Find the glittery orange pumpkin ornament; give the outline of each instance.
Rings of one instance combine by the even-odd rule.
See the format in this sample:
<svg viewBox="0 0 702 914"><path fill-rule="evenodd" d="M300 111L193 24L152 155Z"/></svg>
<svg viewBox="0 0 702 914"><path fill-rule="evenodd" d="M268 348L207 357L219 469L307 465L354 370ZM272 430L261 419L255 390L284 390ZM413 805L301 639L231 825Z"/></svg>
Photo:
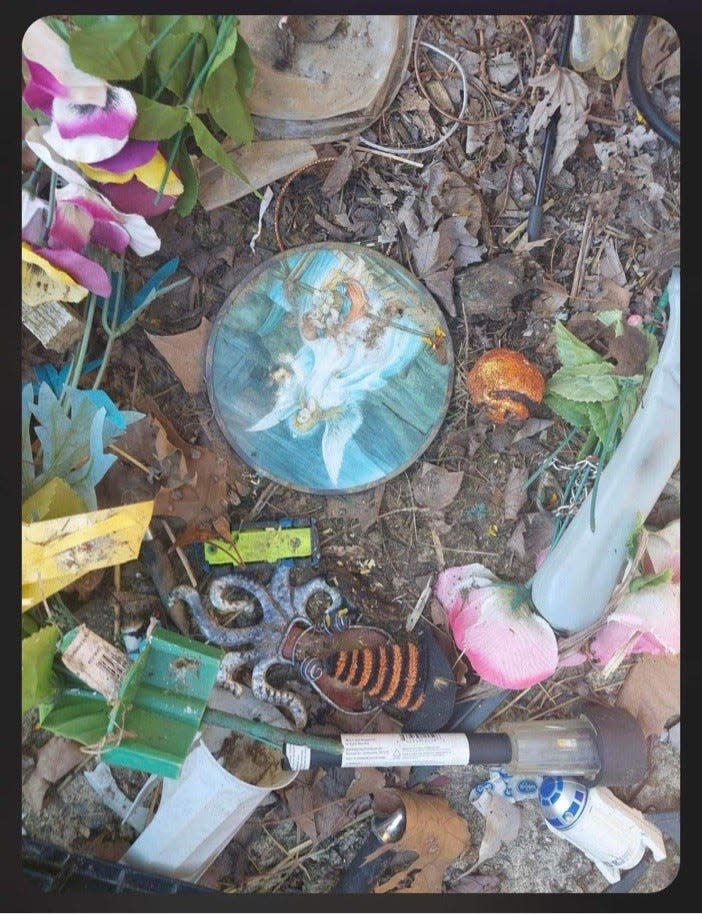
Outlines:
<svg viewBox="0 0 702 914"><path fill-rule="evenodd" d="M506 348L495 348L484 353L476 362L466 376L466 383L472 403L483 411L490 420L498 424L511 420L524 420L529 417L531 409L542 400L545 390L545 380L539 369L520 352Z"/></svg>

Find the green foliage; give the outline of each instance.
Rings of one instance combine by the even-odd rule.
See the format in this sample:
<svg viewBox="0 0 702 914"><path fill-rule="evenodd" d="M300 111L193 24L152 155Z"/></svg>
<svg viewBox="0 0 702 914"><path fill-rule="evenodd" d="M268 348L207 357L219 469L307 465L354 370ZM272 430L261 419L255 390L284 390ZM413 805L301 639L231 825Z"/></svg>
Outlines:
<svg viewBox="0 0 702 914"><path fill-rule="evenodd" d="M21 713L23 714L42 703L48 701L55 692L56 684L53 668L56 646L60 632L56 626L51 625L40 628L35 632L22 639L22 680Z"/></svg>
<svg viewBox="0 0 702 914"><path fill-rule="evenodd" d="M629 591L632 595L645 587L656 586L670 582L673 574L672 569L667 568L658 573L646 575L642 575L635 578L629 583Z"/></svg>
<svg viewBox="0 0 702 914"><path fill-rule="evenodd" d="M198 187L196 170L186 165L181 150L198 151L231 173L247 179L233 164L221 142L227 137L236 146L250 142L255 134L246 99L253 83L254 68L249 49L237 29L238 18L232 15L86 15L70 17L69 47L73 63L83 71L129 89L137 102L138 117L131 134L132 138L170 141L167 156L171 165L175 164L185 188L177 207L179 215L187 215L196 203Z"/></svg>

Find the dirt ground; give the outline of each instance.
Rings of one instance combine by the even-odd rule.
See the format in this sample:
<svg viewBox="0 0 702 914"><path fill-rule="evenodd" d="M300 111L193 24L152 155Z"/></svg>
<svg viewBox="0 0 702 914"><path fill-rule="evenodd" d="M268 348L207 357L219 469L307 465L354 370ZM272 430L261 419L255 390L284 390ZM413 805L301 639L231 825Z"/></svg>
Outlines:
<svg viewBox="0 0 702 914"><path fill-rule="evenodd" d="M568 474L555 468L520 488L563 440L569 428L542 404L526 422L491 423L469 400L464 376L482 353L496 346L515 347L550 377L558 364L551 333L555 318L589 315L607 302L664 329L655 308L674 264L679 262L679 154L638 120L621 75L608 83L591 71L581 74L591 92L588 118L573 153L547 185L543 244L527 245L522 224L534 196L543 130L530 146L527 126L538 96L525 85L529 75L546 73L557 56L560 16L419 16L423 39L452 51L477 79L486 77L484 48L499 43L502 65L519 68L518 83L487 82L489 103L502 118L478 126L464 125L417 168L344 143L320 145L319 156L350 156L348 175L340 189L322 192L330 164L308 170L291 181L279 210L267 208L254 252L248 244L258 228L259 202L252 194L206 213L199 205L187 219L168 214L154 223L163 247L147 262L136 262L130 279L136 285L161 263L176 255L188 283L155 303L135 327L117 343L103 386L118 405L156 416L189 445L210 450L225 462L227 511L233 529L255 521L312 516L319 532L321 557L316 569L295 569L299 580L318 574L340 585L372 625L401 627L427 585L444 568L480 561L504 581L525 582L534 574L536 554L551 542L554 504ZM219 429L205 391L190 396L148 334L169 336L212 322L228 296L252 269L280 251L279 238L286 248L324 240L371 244L424 281L444 308L456 364L451 399L439 432L414 465L382 485L359 494L326 496L295 491L257 475L233 452ZM330 893L368 833L374 788L349 790L353 771L298 774L296 791L271 792L201 881L224 893ZM473 847L447 866L441 884L443 894L600 894L610 885L583 852L546 831L535 802L522 802L519 832L473 872L486 821L469 800L470 789L489 776L487 767L446 768L414 789L441 798L468 823ZM26 836L116 861L137 835L103 804L83 775L98 762L90 757L48 788L39 811L23 799L22 824ZM489 729L509 720L567 717L575 700L592 697L614 704L622 683L639 658L630 656L608 677L591 661L558 670L550 680L511 696L484 725ZM373 130L383 146L410 147L436 138L441 120L428 98L458 110L461 81L440 62L423 58L421 87L413 66L398 98ZM67 591L63 598L76 619L120 644L116 623L148 616L159 605L146 568L138 561L100 575L92 590ZM614 794L646 814L680 809L680 746L664 732L649 738L650 765L645 782ZM308 705L310 732L326 735L360 727L358 719L332 709L283 666L275 674ZM645 63L656 76L654 96L671 118L679 104L679 80L665 63L676 47L675 33L660 29ZM452 187L464 205L460 242L445 261L421 255L419 240L456 214L445 201ZM679 865L679 847L666 836L666 859L651 864L630 891L656 893L673 884ZM153 495L155 484L137 473L102 486L103 505ZM26 784L49 737L31 713L22 722L23 777ZM680 515L678 475L669 482L648 521L657 528ZM478 693L479 677L453 652L461 699ZM23 373L28 377L48 353L23 330ZM124 793L132 800L146 776L116 767L112 771ZM209 574L193 542L183 549L203 590ZM382 771L383 786L407 789L407 769ZM432 597L423 612L450 645ZM128 612L115 613L115 592L134 596ZM504 292L496 263L512 277L516 294ZM172 553L177 580L187 584L186 568ZM565 466L576 458L574 444L560 454ZM493 301L479 295L480 282L495 290ZM177 535L186 525L172 515L168 520ZM336 810L336 818L319 812L324 803ZM274 202L285 182L273 183ZM478 121L479 95L470 110ZM173 625L161 609L162 624Z"/></svg>

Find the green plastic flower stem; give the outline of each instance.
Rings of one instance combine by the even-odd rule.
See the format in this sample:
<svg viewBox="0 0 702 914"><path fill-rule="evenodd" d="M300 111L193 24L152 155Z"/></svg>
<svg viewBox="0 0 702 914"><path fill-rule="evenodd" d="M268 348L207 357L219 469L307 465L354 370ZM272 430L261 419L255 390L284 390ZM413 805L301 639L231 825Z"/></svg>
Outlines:
<svg viewBox="0 0 702 914"><path fill-rule="evenodd" d="M153 97L153 101L157 101L160 96L166 88L168 83L182 62L190 52L200 36L199 33L192 35L163 78Z"/></svg>
<svg viewBox="0 0 702 914"><path fill-rule="evenodd" d="M235 23L236 17L232 15L228 15L223 18L222 23L218 31L216 39L211 51L204 65L195 77L188 91L185 101L185 106L190 106L200 85L208 74L209 70L221 47Z"/></svg>
<svg viewBox="0 0 702 914"><path fill-rule="evenodd" d="M155 204L160 203L168 176L171 170L177 154L184 133L185 127L182 127L175 136L173 142L161 182L155 198Z"/></svg>
<svg viewBox="0 0 702 914"><path fill-rule="evenodd" d="M114 342L118 335L119 315L121 309L123 292L125 254L123 253L121 257L120 268L117 281L117 291L115 297L115 301L114 312L111 316L111 324L108 325L108 320L107 315L108 307L106 302L102 310L102 324L107 336L107 342L102 362L92 386L94 390L99 388L110 357Z"/></svg>
<svg viewBox="0 0 702 914"><path fill-rule="evenodd" d="M341 742L332 738L321 737L299 732L269 724L261 721L252 720L212 708L206 707L202 719L202 723L225 728L237 733L260 741L282 750L285 744L303 745L311 749L341 757L343 752L343 748Z"/></svg>
<svg viewBox="0 0 702 914"><path fill-rule="evenodd" d="M570 442L579 429L573 428L562 441L544 460L523 485L523 488L526 489L546 470L553 460Z"/></svg>
<svg viewBox="0 0 702 914"><path fill-rule="evenodd" d="M170 24L163 29L152 42L149 47L148 53L149 57L158 46L180 22L183 16L176 16Z"/></svg>
<svg viewBox="0 0 702 914"><path fill-rule="evenodd" d="M60 400L61 405L65 406L68 388L77 387L81 376L92 328L93 319L96 307L97 297L95 293L91 293L89 297L85 315L83 333L78 350L74 358L63 389Z"/></svg>
<svg viewBox="0 0 702 914"><path fill-rule="evenodd" d="M50 229L54 216L56 205L56 192L58 177L57 173L52 170L50 177L48 209L47 219L41 242L42 247L46 246L48 239Z"/></svg>
<svg viewBox="0 0 702 914"><path fill-rule="evenodd" d="M38 159L30 175L24 183L23 188L33 195L36 195L36 192L40 175L44 168L44 162ZM24 140L22 146L26 146L26 142Z"/></svg>
<svg viewBox="0 0 702 914"><path fill-rule="evenodd" d="M609 460L614 449L614 445L617 431L623 408L623 398L620 394L615 411L610 422L602 449L602 454L601 458L598 462L592 489L592 496L590 508L590 528L593 533L595 532L595 513L597 493L602 470L602 464Z"/></svg>

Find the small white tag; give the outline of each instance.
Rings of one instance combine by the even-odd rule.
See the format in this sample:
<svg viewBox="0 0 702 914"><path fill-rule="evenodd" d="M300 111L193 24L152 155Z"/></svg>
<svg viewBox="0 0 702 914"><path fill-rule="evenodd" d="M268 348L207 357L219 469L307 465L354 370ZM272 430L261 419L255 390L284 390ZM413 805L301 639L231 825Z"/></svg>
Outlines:
<svg viewBox="0 0 702 914"><path fill-rule="evenodd" d="M418 734L351 734L341 735L343 749L341 767L388 767L414 765L468 765L470 758L468 738L462 733Z"/></svg>
<svg viewBox="0 0 702 914"><path fill-rule="evenodd" d="M121 682L132 663L125 654L85 626L81 625L71 643L61 656L65 666L91 688L103 695L109 702L117 698Z"/></svg>
<svg viewBox="0 0 702 914"><path fill-rule="evenodd" d="M290 765L291 770L301 771L302 770L309 770L311 761L311 751L309 747L290 743L285 743L285 755Z"/></svg>

